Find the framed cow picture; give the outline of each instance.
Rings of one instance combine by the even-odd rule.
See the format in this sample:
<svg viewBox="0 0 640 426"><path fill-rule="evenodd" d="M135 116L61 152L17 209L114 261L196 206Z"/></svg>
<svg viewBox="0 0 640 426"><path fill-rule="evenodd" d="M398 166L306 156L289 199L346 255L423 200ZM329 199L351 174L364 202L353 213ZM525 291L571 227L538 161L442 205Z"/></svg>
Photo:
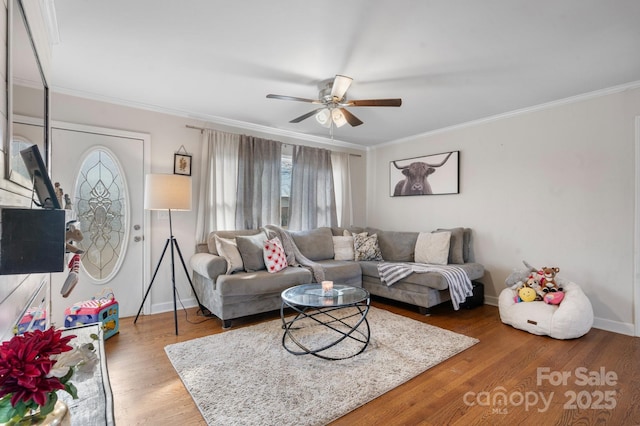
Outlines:
<svg viewBox="0 0 640 426"><path fill-rule="evenodd" d="M394 197L401 196L426 195L459 194L459 151L452 151L443 153L392 161L390 163L390 196Z"/></svg>

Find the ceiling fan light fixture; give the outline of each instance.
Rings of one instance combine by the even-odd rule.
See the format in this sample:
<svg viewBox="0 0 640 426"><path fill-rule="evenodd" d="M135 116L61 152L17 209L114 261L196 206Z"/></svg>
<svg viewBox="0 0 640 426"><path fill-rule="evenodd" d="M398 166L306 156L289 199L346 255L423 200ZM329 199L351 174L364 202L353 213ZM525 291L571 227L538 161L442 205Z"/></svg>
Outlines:
<svg viewBox="0 0 640 426"><path fill-rule="evenodd" d="M336 75L332 87L331 92L331 96L337 98L338 100L342 100L344 96L351 84L353 79L349 77L342 75Z"/></svg>
<svg viewBox="0 0 640 426"><path fill-rule="evenodd" d="M337 127L341 127L347 123L347 121L344 115L340 109L333 109L331 112L331 117L334 123Z"/></svg>
<svg viewBox="0 0 640 426"><path fill-rule="evenodd" d="M316 119L318 123L327 128L331 126L332 116L331 117L331 113L328 108L327 110L326 108L318 112L315 116Z"/></svg>

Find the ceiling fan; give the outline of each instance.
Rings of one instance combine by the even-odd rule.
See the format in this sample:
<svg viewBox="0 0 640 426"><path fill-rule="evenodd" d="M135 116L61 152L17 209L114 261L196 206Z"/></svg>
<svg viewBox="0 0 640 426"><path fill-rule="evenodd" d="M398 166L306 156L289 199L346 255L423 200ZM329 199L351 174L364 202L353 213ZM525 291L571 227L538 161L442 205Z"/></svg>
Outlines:
<svg viewBox="0 0 640 426"><path fill-rule="evenodd" d="M265 97L272 99L276 99L296 101L321 105L323 106L291 120L290 123L298 123L310 117L315 115L318 122L325 127L331 127L334 123L338 128L347 123L354 127L364 123L344 107L389 106L399 107L403 103L400 98L391 99L347 100L346 92L354 79L343 75L336 75L335 78L324 83L320 90L317 100L283 95L269 94Z"/></svg>

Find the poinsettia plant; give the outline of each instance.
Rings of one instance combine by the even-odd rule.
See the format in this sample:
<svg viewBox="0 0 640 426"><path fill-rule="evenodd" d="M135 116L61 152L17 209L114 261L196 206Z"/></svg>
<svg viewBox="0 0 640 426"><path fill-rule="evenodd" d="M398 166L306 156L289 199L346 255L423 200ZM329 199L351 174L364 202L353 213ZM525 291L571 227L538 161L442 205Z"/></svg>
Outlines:
<svg viewBox="0 0 640 426"><path fill-rule="evenodd" d="M7 422L12 419L20 419L33 410L40 409L40 414L44 416L52 411L58 399L57 390L63 390L67 392L76 400L77 392L76 388L70 381L74 371L73 366L66 368L56 365L60 354L74 350L69 343L76 335L62 336L62 331L52 327L44 331L37 330L18 335L0 345L0 422Z"/></svg>

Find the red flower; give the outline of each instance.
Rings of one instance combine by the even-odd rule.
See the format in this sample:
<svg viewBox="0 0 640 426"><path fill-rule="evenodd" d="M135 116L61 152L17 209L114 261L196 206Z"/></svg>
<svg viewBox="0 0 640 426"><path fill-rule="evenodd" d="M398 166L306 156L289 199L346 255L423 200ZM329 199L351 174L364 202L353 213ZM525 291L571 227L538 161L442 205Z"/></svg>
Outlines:
<svg viewBox="0 0 640 426"><path fill-rule="evenodd" d="M32 399L37 405L43 405L47 403L49 393L65 387L57 377L47 377L56 361L49 357L74 349L67 343L77 336L73 335L62 337L62 331L50 328L44 331L37 330L28 332L21 336L16 336L0 345L0 398L11 394L11 403L14 407L21 400L28 404Z"/></svg>

